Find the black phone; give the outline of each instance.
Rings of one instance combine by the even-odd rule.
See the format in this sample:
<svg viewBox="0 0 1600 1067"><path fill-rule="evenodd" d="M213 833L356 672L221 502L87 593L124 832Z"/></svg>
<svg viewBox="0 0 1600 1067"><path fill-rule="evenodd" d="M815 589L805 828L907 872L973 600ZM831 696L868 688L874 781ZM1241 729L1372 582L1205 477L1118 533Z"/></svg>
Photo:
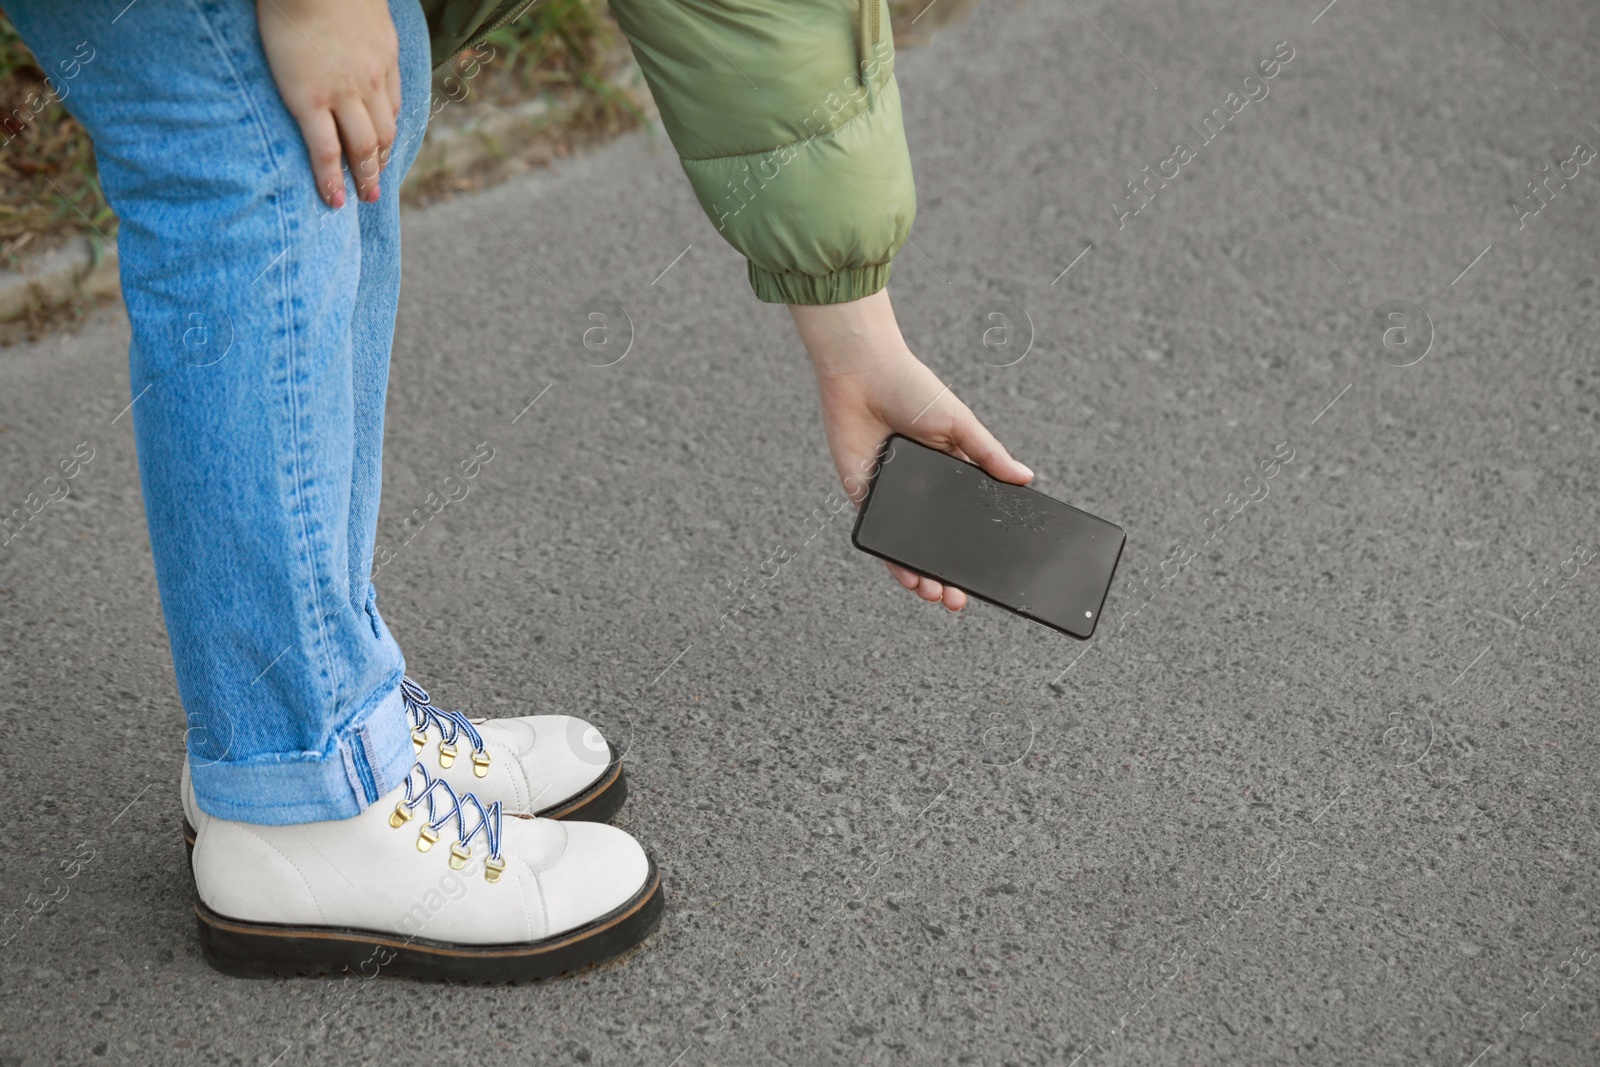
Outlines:
<svg viewBox="0 0 1600 1067"><path fill-rule="evenodd" d="M886 441L868 491L857 516L851 540L858 549L960 589L980 599L1082 640L1093 634L1127 537L1121 527L1027 487L996 481L974 465L896 434Z"/></svg>

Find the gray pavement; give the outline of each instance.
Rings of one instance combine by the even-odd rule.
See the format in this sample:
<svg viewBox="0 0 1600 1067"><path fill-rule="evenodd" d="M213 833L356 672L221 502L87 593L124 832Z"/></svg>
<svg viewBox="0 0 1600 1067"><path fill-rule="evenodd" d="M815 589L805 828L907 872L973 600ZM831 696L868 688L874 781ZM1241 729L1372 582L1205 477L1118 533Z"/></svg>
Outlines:
<svg viewBox="0 0 1600 1067"><path fill-rule="evenodd" d="M671 894L663 928L623 962L536 987L469 990L395 982L243 982L214 975L198 956L175 797L182 731L136 487L121 312L0 357L0 488L8 511L82 441L95 451L66 501L49 505L0 555L0 770L6 813L0 844L0 1063L934 1064L1592 1064L1600 1061L1596 681L1600 533L1593 501L1600 388L1595 352L1599 170L1585 164L1536 216L1526 186L1600 138L1600 11L1583 3L1429 2L1070 4L991 3L899 66L922 209L891 288L909 338L1056 495L1124 524L1130 537L1107 621L1086 645L980 605L958 619L915 600L849 545L846 519L801 532L833 486L807 366L783 310L754 302L739 262L700 214L663 137L636 136L558 169L410 215L387 444L385 516L404 516L481 440L498 450L468 496L431 521L379 576L385 612L416 673L448 704L495 715L550 708L588 714L626 745L635 792L620 821L658 856ZM1208 145L1196 127L1285 40L1295 55ZM612 366L575 342L598 299L626 310L633 346ZM1006 311L1032 346L1014 366L973 342L972 318ZM786 540L798 556L722 627L727 594ZM1183 142L1194 155L1138 215L1125 183L1158 171ZM1275 478L1246 484L1283 444Z"/></svg>

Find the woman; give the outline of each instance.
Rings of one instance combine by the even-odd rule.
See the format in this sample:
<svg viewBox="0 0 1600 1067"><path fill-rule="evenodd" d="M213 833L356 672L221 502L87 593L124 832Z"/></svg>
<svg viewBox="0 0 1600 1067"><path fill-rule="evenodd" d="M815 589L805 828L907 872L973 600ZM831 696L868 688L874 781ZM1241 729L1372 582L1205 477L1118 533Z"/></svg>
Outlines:
<svg viewBox="0 0 1600 1067"><path fill-rule="evenodd" d="M378 508L384 396L400 278L398 191L429 117L430 69L527 5L483 0L165 0L9 1L6 10L46 71L72 77L64 102L94 137L103 190L119 216L122 288L131 321L132 413L151 544L189 733L184 793L203 944L213 965L238 974L324 973L348 968L467 981L550 976L617 953L642 940L658 920L663 900L654 864L630 835L604 824L626 789L608 745L582 720L552 714L483 722L438 707L404 673L404 657L379 616L370 576ZM836 467L854 497L882 439L894 431L971 458L1000 480L1031 478L903 343L884 287L915 210L883 0L612 0L690 180L714 224L746 257L757 298L787 304L817 372L825 429ZM894 577L925 599L959 611L965 595L892 565ZM232 344L195 344L197 325L223 326Z"/></svg>

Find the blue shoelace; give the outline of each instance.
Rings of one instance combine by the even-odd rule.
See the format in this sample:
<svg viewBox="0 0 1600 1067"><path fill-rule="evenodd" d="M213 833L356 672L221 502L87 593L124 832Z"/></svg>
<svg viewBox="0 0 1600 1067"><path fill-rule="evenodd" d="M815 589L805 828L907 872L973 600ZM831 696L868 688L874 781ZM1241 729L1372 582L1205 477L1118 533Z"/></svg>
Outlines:
<svg viewBox="0 0 1600 1067"><path fill-rule="evenodd" d="M440 732L439 765L446 769L453 765L457 754L457 738L464 735L473 748L472 760L474 773L479 778L487 776L490 760L483 737L464 713L457 711L447 711L432 704L428 692L408 677L402 679L402 695L411 719L415 755L419 755L426 744L428 731L434 727Z"/></svg>
<svg viewBox="0 0 1600 1067"><path fill-rule="evenodd" d="M444 779L432 777L422 762L416 762L408 775L405 786L405 799L398 803L389 820L391 826L398 829L415 818L419 806L426 803L426 817L417 841L418 851L427 852L440 840L443 827L454 818L456 840L450 847L450 867L462 870L472 855L472 842L481 834L488 852L485 864L485 877L490 883L498 882L505 865L501 852L502 828L502 806L499 800L485 807L475 794L468 792L458 794ZM476 815L476 821L468 826L470 815Z"/></svg>

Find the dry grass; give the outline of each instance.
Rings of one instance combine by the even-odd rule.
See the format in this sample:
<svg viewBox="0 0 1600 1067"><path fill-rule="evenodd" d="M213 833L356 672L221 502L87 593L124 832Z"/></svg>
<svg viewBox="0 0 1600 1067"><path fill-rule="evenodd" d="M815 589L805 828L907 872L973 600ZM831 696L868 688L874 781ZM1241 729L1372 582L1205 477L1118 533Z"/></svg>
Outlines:
<svg viewBox="0 0 1600 1067"><path fill-rule="evenodd" d="M0 14L0 115L7 116L0 124L0 265L9 265L60 243L74 234L115 236L116 220L101 191L96 175L92 146L86 133L47 89L45 75L6 17ZM490 35L474 58L482 59L472 77L461 77L467 68L461 58L437 72L433 92L447 103L437 112L435 122L448 125L457 112L480 100L506 106L547 92L584 97L563 111L573 126L569 136L553 136L550 153L557 156L581 141L605 136L631 125L638 116L627 99L604 75L621 45L621 36L600 0L546 0L512 24Z"/></svg>
<svg viewBox="0 0 1600 1067"><path fill-rule="evenodd" d="M45 76L8 21L0 16L0 116L0 236L0 264L13 265L21 256L47 249L73 233L93 234L96 227L111 236L116 221L99 188L90 139L47 89Z"/></svg>

